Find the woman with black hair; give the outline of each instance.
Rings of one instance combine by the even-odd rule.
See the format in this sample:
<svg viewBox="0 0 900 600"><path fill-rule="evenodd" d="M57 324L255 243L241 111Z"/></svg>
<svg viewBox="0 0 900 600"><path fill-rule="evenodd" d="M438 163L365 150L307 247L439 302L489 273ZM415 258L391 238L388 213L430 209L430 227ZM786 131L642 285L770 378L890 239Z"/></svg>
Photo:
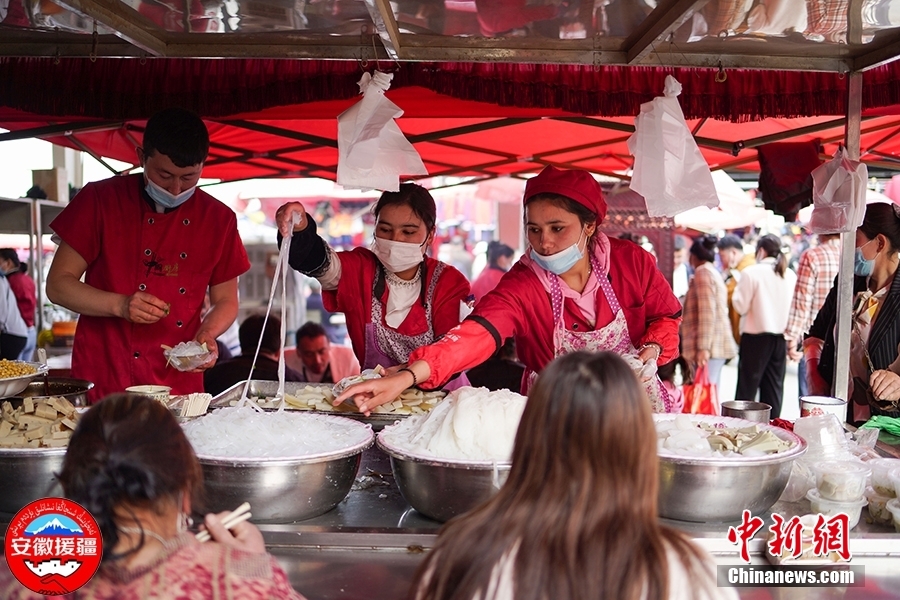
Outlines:
<svg viewBox="0 0 900 600"><path fill-rule="evenodd" d="M280 244L283 235L292 235L289 263L295 270L315 278L321 283L323 303L328 312L344 312L351 344L362 368L389 367L406 363L412 350L433 342L460 322L461 303L469 296L469 283L458 270L425 255L435 236L436 205L428 189L413 183L403 183L398 192L384 192L373 209L376 222L372 247L335 252L316 231L316 225L299 202L286 203L275 212ZM293 214L300 216L297 225L292 225Z"/></svg>
<svg viewBox="0 0 900 600"><path fill-rule="evenodd" d="M718 239L714 236L708 235L695 239L690 249L689 263L695 271L685 298L683 319L681 329L681 345L682 355L694 371L706 366L710 383L718 384L721 371L726 361L734 357L736 353L728 314L727 291L723 278L714 266Z"/></svg>
<svg viewBox="0 0 900 600"><path fill-rule="evenodd" d="M0 271L5 276L15 298L21 316L27 328L25 347L19 352L18 360L33 361L36 345L36 337L35 320L37 303L36 298L36 286L34 281L27 273L27 265L19 260L17 253L13 248L1 248L0 253Z"/></svg>
<svg viewBox="0 0 900 600"><path fill-rule="evenodd" d="M848 422L866 421L870 414L900 417L900 356L900 278L896 277L900 255L900 207L894 204L878 203L868 205L862 225L857 229L854 269L854 297L850 344L849 369L852 382L853 409L848 413ZM811 394L830 394L836 361L834 337L833 333L836 320L837 285L831 291L803 343Z"/></svg>
<svg viewBox="0 0 900 600"><path fill-rule="evenodd" d="M236 600L301 599L274 558L266 553L262 535L254 525L245 521L227 530L220 521L228 513L207 514L204 523L214 541L201 543L187 530L190 513L198 507L203 494L203 477L199 461L173 414L161 403L145 396L116 393L102 400L83 415L69 443L59 480L65 495L88 510L100 526L103 551L99 572L76 593L78 598L111 600L125 598L232 598ZM34 600L45 597L31 592L16 582L6 566L0 572L0 597L12 600Z"/></svg>
<svg viewBox="0 0 900 600"><path fill-rule="evenodd" d="M735 399L753 401L759 391L759 401L772 406L771 418L778 418L781 412L786 361L786 347L783 333L787 325L788 316L797 275L787 267L788 257L782 250L782 243L779 237L769 234L758 239L756 255L757 264L745 268L732 296L732 306L741 315L740 326L740 355Z"/></svg>

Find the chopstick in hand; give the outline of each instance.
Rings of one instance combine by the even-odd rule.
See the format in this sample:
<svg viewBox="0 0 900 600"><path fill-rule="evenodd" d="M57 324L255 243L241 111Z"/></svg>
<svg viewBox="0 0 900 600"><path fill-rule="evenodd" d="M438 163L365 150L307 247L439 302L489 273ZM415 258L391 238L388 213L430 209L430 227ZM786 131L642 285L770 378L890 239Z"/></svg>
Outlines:
<svg viewBox="0 0 900 600"><path fill-rule="evenodd" d="M230 529L238 524L247 520L252 517L250 510L250 504L245 502L222 519L222 524L226 529ZM211 540L211 535L207 529L196 534L196 539L200 542L205 542Z"/></svg>

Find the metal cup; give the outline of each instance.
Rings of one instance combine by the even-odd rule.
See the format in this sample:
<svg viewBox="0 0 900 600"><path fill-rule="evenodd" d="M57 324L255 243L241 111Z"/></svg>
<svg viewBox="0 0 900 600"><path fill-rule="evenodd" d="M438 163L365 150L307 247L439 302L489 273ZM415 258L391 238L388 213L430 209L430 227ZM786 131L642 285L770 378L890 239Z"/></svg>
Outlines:
<svg viewBox="0 0 900 600"><path fill-rule="evenodd" d="M749 401L726 401L721 404L721 410L722 416L726 416L744 419L757 422L768 423L770 419L771 406L764 403Z"/></svg>

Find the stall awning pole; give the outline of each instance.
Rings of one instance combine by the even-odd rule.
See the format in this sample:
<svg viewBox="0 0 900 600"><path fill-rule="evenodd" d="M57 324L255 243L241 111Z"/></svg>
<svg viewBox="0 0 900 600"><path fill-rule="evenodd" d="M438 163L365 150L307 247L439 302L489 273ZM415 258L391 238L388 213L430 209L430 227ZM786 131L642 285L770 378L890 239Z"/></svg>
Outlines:
<svg viewBox="0 0 900 600"><path fill-rule="evenodd" d="M841 235L842 247L838 280L838 300L835 338L836 348L833 393L843 399L848 399L849 362L853 290L853 274L855 243L855 231L845 233ZM848 86L847 117L845 133L846 156L852 160L859 160L860 152L861 107L862 103L862 72L848 73ZM853 406L848 406L848 420L852 421Z"/></svg>

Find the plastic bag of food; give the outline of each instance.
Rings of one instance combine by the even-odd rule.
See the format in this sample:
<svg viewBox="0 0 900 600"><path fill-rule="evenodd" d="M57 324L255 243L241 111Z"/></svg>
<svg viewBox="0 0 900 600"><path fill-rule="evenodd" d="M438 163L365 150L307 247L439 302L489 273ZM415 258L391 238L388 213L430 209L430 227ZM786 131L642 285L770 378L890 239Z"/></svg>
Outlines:
<svg viewBox="0 0 900 600"><path fill-rule="evenodd" d="M334 396L338 396L351 386L367 380L380 378L384 375L385 369L379 365L372 369L363 370L360 374L346 377L335 383L332 389Z"/></svg>
<svg viewBox="0 0 900 600"><path fill-rule="evenodd" d="M206 343L200 344L195 341L182 342L173 347L162 345L167 362L167 364L172 366L176 369L183 372L191 371L196 369L209 361L213 355L208 349Z"/></svg>

